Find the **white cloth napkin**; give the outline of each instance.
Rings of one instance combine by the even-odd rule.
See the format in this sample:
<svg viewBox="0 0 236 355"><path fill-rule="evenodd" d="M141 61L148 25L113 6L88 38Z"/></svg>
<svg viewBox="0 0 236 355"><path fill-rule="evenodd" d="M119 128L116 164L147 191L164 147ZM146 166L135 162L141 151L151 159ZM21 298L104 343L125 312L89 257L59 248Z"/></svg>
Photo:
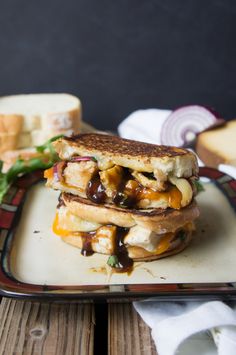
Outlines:
<svg viewBox="0 0 236 355"><path fill-rule="evenodd" d="M236 306L229 307L221 301L203 302L161 302L150 299L145 301L134 302L134 307L143 319L152 329L152 334L159 355L173 355L177 353L180 355L211 355L215 354L224 355L236 355ZM118 130L120 136L124 138L159 144L161 143L160 136L162 126L171 111L167 110L153 109L137 110L130 115L119 125ZM221 164L219 167L220 170L230 175L236 179L236 168L228 165ZM215 340L211 342L209 335ZM214 341L217 347L213 346Z"/></svg>
<svg viewBox="0 0 236 355"><path fill-rule="evenodd" d="M213 336L217 346L219 355L236 355L236 307L233 309L219 301L205 302L206 303L196 302L161 302L150 300L144 301L134 302L134 307L143 319L152 329L152 336L155 342L158 354L159 355L187 354L191 355L198 354L212 354L216 353L210 342L205 347L200 350L199 346L204 338L196 337L199 333L209 330L213 332ZM193 340L193 335L195 335L195 343ZM198 347L193 348L193 344Z"/></svg>
<svg viewBox="0 0 236 355"><path fill-rule="evenodd" d="M138 110L130 114L125 120L121 122L118 128L119 135L124 138L130 139L134 139L140 141L157 144L161 144L160 135L162 126L168 116L171 112L170 110L152 109L146 109L144 110Z"/></svg>

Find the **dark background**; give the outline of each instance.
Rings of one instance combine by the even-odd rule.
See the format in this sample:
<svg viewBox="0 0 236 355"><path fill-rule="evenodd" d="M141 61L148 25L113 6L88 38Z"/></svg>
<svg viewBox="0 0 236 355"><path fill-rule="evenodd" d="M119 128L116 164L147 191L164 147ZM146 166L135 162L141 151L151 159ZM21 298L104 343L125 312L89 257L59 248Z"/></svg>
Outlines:
<svg viewBox="0 0 236 355"><path fill-rule="evenodd" d="M80 96L84 110L84 119L102 129L115 129L120 121L135 109L155 107L172 109L182 105L194 103L212 106L225 118L232 118L236 116L236 4L235 0L124 0L116 1L108 0L38 1L9 0L1 2L0 23L0 95L40 92L67 92Z"/></svg>

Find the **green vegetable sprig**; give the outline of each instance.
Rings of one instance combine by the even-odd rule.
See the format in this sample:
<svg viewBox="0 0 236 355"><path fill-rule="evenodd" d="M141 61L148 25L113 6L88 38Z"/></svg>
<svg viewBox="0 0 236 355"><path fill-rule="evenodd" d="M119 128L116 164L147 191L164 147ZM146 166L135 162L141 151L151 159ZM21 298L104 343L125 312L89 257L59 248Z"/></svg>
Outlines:
<svg viewBox="0 0 236 355"><path fill-rule="evenodd" d="M57 155L51 143L64 136L62 135L59 135L55 136L47 141L42 145L38 146L36 146L36 151L40 153L44 153L46 149L47 150L48 150L52 158L56 156L57 156Z"/></svg>
<svg viewBox="0 0 236 355"><path fill-rule="evenodd" d="M112 255L110 256L109 257L107 263L110 267L115 268L119 268L119 264L118 257L116 255Z"/></svg>
<svg viewBox="0 0 236 355"><path fill-rule="evenodd" d="M58 156L53 147L51 143L61 137L63 136L61 134L50 139L42 145L36 147L36 151L42 155L25 160L19 157L9 170L5 173L2 173L3 163L0 159L0 204L2 201L4 196L7 192L10 186L15 180L19 176L41 169L46 169L51 167L58 160Z"/></svg>
<svg viewBox="0 0 236 355"><path fill-rule="evenodd" d="M197 191L197 193L204 191L205 191L205 189L202 183L198 180L193 180L193 183Z"/></svg>

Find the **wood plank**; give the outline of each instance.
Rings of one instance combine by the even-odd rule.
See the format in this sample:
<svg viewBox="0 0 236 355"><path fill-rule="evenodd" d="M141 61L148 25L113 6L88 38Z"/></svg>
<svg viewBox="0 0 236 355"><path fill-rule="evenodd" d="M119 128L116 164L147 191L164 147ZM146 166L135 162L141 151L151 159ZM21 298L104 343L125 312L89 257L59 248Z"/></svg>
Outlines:
<svg viewBox="0 0 236 355"><path fill-rule="evenodd" d="M0 354L15 355L21 354L26 355L30 354L35 355L39 354L54 355L93 354L94 332L94 310L93 305L72 303L68 304L59 304L19 301L11 299L2 298L0 309Z"/></svg>
<svg viewBox="0 0 236 355"><path fill-rule="evenodd" d="M118 304L109 304L108 313L108 354L111 355L157 355L156 348L151 336L151 332L150 328L146 325L130 303L124 304L120 303Z"/></svg>

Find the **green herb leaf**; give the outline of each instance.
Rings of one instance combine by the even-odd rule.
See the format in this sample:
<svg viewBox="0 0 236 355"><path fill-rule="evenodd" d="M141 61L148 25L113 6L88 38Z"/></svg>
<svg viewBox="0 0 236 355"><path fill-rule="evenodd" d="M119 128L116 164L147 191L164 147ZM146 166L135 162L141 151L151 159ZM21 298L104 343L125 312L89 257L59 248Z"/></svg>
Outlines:
<svg viewBox="0 0 236 355"><path fill-rule="evenodd" d="M14 164L6 173L2 173L3 162L0 159L0 204L4 196L8 190L11 184L18 176L35 171L35 170L44 169L50 168L55 162L59 160L58 156L53 147L51 143L58 139L62 137L62 135L58 135L50 139L41 146L36 147L36 152L43 154L38 157L34 157L30 159L26 160L18 158Z"/></svg>
<svg viewBox="0 0 236 355"><path fill-rule="evenodd" d="M109 256L107 263L108 265L114 268L118 268L119 267L119 263L118 259L116 255L113 255Z"/></svg>
<svg viewBox="0 0 236 355"><path fill-rule="evenodd" d="M0 173L0 203L1 203L4 196L8 190L9 186L7 179L6 174Z"/></svg>
<svg viewBox="0 0 236 355"><path fill-rule="evenodd" d="M64 136L62 135L58 135L56 136L55 136L44 143L43 145L37 146L36 147L37 152L41 153L45 153L43 152L48 149L50 152L50 153L54 154L55 151L54 150L51 144L51 143L60 138Z"/></svg>
<svg viewBox="0 0 236 355"><path fill-rule="evenodd" d="M193 183L198 193L204 191L205 191L205 189L202 183L198 180L193 180Z"/></svg>

